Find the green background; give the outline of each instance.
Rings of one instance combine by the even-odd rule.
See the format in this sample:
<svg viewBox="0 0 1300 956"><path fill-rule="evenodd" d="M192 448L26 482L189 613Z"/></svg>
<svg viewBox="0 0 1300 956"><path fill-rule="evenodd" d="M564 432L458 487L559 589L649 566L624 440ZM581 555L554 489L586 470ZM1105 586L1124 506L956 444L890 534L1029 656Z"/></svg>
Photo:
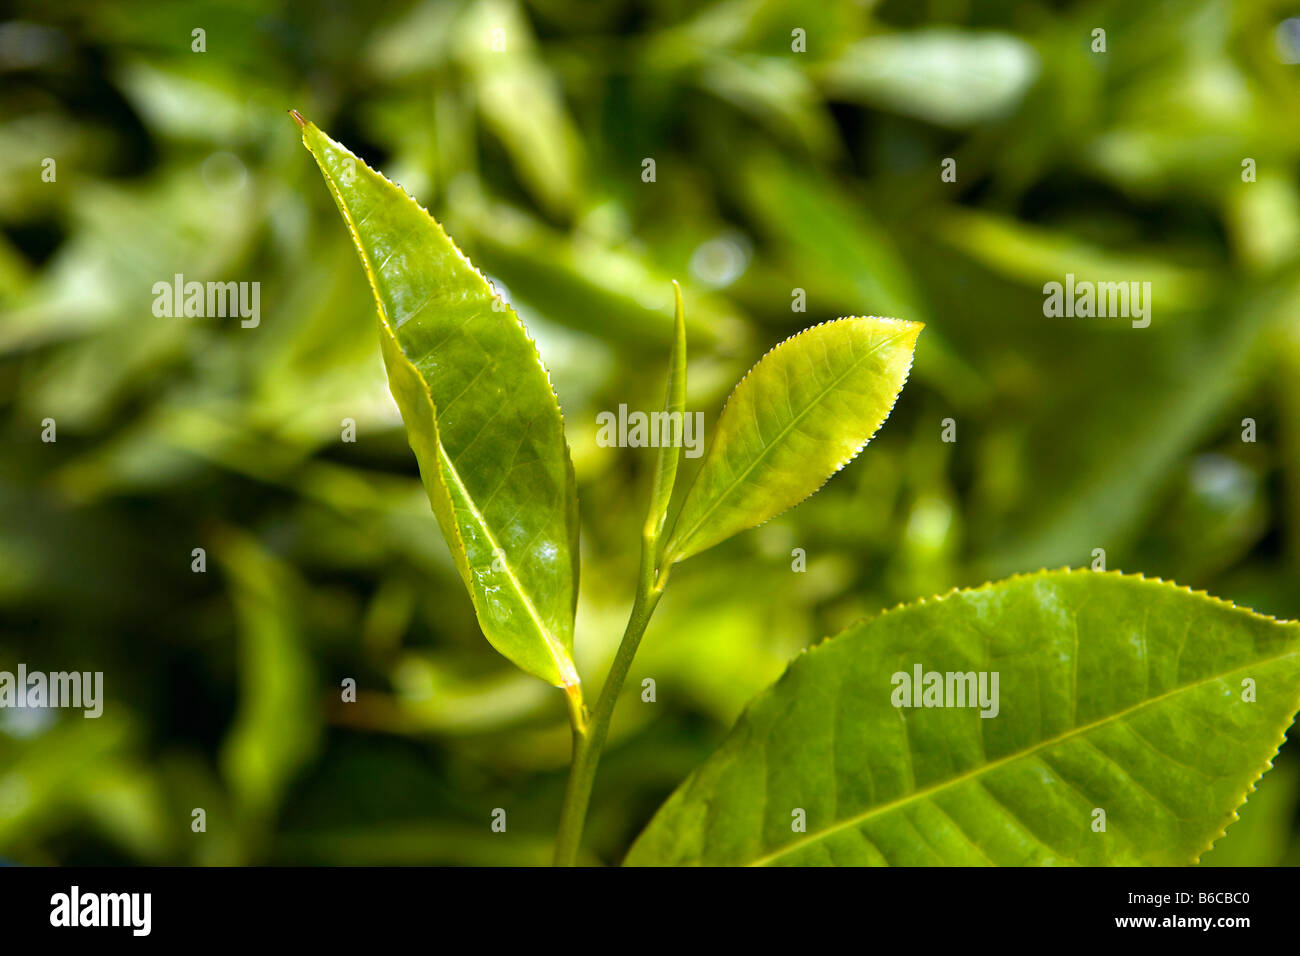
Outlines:
<svg viewBox="0 0 1300 956"><path fill-rule="evenodd" d="M508 295L537 341L562 405L579 481L583 565L576 652L588 685L599 685L630 605L653 451L599 447L597 413L659 406L672 327L672 278L682 281L691 341L688 405L712 422L731 385L770 346L808 325L847 314L883 314L926 322L911 380L878 438L811 501L678 567L634 667L595 791L586 859L614 863L668 792L713 749L743 706L800 649L883 607L1020 571L1091 564L1102 547L1107 568L1164 576L1279 617L1300 617L1300 123L1300 29L1278 28L1297 8L1277 2L1068 3L491 2L257 3L18 2L0 40L0 669L103 671L107 701L98 721L71 711L0 711L0 858L21 863L546 863L570 750L561 694L513 669L487 646L433 519L382 371L373 303L344 227L287 111L294 107L415 195ZM1205 864L1300 863L1300 756L1286 752ZM1079 278L1152 283L1152 322L1043 316L1043 284ZM261 322L154 316L152 286L179 273L194 281L259 281ZM344 679L357 680L357 703L339 701ZM507 832L491 832L493 809L507 810ZM193 808L206 810L207 832L191 832Z"/></svg>

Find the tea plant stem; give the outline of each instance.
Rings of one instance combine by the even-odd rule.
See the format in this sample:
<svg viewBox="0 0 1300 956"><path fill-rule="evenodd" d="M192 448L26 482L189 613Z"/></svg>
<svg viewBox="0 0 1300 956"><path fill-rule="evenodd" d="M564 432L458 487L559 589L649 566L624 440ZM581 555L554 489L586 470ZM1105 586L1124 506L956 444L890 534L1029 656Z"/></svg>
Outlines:
<svg viewBox="0 0 1300 956"><path fill-rule="evenodd" d="M558 867L575 865L581 842L584 824L600 756L607 737L614 709L642 637L667 582L669 564L656 576L655 560L659 535L647 533L644 538L637 592L626 629L590 719L583 724L574 720L573 758L558 831L554 862Z"/></svg>
<svg viewBox="0 0 1300 956"><path fill-rule="evenodd" d="M606 741L614 710L642 637L663 591L673 562L662 558L661 538L682 452L674 441L659 447L652 479L649 507L642 530L642 548L634 602L627 626L590 719L584 721L585 709L570 704L573 727L573 761L562 808L554 861L556 866L572 866L576 863L599 759ZM686 381L686 332L681 287L674 281L675 310L674 325L675 331L664 404L666 414L680 418L684 414Z"/></svg>

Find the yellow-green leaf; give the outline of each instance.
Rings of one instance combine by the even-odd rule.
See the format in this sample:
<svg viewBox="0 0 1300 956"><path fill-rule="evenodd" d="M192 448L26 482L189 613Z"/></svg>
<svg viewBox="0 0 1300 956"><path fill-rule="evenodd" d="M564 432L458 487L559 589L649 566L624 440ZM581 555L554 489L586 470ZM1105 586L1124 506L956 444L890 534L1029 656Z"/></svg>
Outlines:
<svg viewBox="0 0 1300 956"><path fill-rule="evenodd" d="M764 522L804 500L861 451L887 417L906 380L922 324L889 318L852 317L822 324L790 338L769 352L736 387L723 409L706 459L682 506L666 551L668 561L678 561L708 548L738 532Z"/></svg>
<svg viewBox="0 0 1300 956"><path fill-rule="evenodd" d="M666 389L664 411L669 422L678 421L683 431L676 436L680 440L684 434L685 421L686 367L686 330L683 304L680 286L674 280L675 312L675 330ZM662 532L675 482L681 455L680 443L676 442L659 447L652 482L651 500L643 535L657 545Z"/></svg>
<svg viewBox="0 0 1300 956"><path fill-rule="evenodd" d="M798 657L778 682L753 702L719 750L673 794L632 848L628 863L732 865L1182 865L1194 863L1224 831L1275 753L1300 703L1300 624L1274 620L1165 582L1107 572L1059 571L1027 575L899 608L858 624Z"/></svg>
<svg viewBox="0 0 1300 956"><path fill-rule="evenodd" d="M560 687L579 683L571 658L578 569L576 489L558 402L534 345L517 316L422 206L312 124L304 124L303 141L317 161L357 247L379 309L381 346L393 395L399 405L431 504L473 601L481 627L493 646L522 669Z"/></svg>

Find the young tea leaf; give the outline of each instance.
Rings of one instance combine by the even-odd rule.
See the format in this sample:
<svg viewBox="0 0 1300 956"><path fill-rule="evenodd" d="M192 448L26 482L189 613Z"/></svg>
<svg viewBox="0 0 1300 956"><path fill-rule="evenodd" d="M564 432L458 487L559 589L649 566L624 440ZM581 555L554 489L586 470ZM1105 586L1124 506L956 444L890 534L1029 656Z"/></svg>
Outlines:
<svg viewBox="0 0 1300 956"><path fill-rule="evenodd" d="M708 455L684 501L665 554L668 561L678 561L702 551L740 531L762 523L804 500L861 451L889 414L907 378L921 324L891 318L853 317L825 323L792 337L769 352L740 382L723 408Z"/></svg>
<svg viewBox="0 0 1300 956"><path fill-rule="evenodd" d="M1300 624L1280 622L1165 582L1110 573L1056 571L1024 576L895 609L850 628L797 658L780 681L751 704L721 748L671 796L629 852L630 864L873 865L1193 864L1221 835L1282 742L1300 702Z"/></svg>
<svg viewBox="0 0 1300 956"><path fill-rule="evenodd" d="M576 489L558 403L535 347L517 316L420 205L309 122L302 137L319 165L357 247L379 308L381 344L391 389L401 411L430 501L473 601L482 630L494 647L522 669L560 687L579 683L571 658L578 569Z"/></svg>
<svg viewBox="0 0 1300 956"><path fill-rule="evenodd" d="M659 448L653 479L650 505L643 535L651 541L659 542L673 490L682 450L678 444L670 443ZM671 355L664 409L669 421L679 421L683 430L685 425L686 359L686 327L680 286L674 281L675 309L675 332ZM684 431L675 436L681 441Z"/></svg>

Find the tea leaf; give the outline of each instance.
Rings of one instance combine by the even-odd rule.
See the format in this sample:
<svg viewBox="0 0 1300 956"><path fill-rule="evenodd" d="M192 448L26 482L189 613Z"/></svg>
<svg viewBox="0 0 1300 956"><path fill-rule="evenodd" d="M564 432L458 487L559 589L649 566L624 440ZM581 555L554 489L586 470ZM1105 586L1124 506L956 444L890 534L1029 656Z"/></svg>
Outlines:
<svg viewBox="0 0 1300 956"><path fill-rule="evenodd" d="M1291 825L1300 806L1300 763L1288 759L1284 750L1279 765L1275 766L1239 810L1239 819L1230 826L1225 837L1217 842L1212 850L1202 856L1200 862L1201 866L1270 866L1289 865L1285 862L1291 840Z"/></svg>
<svg viewBox="0 0 1300 956"><path fill-rule="evenodd" d="M379 307L382 349L392 391L401 411L427 493L490 644L519 667L559 687L579 683L571 658L578 567L576 490L558 403L534 345L518 318L427 212L402 191L308 122L302 137L318 163L354 239Z"/></svg>
<svg viewBox="0 0 1300 956"><path fill-rule="evenodd" d="M852 627L796 659L779 682L753 702L721 748L674 793L633 847L627 861L634 864L864 865L1191 864L1220 837L1279 747L1300 703L1300 624L1280 622L1168 583L1114 573L1054 571L1024 576L896 609ZM907 706L900 674L912 678L921 673L987 675L990 718L953 696L960 685L945 678L938 706ZM800 809L807 815L804 833L791 827Z"/></svg>
<svg viewBox="0 0 1300 956"><path fill-rule="evenodd" d="M686 327L680 286L674 281L675 311L675 335L670 357L670 365L666 390L664 410L670 422L675 418L681 422L682 433L677 436L680 440L684 434L685 421L686 365ZM662 532L674 486L681 455L680 444L669 443L660 447L657 455L649 509L643 536L657 543Z"/></svg>
<svg viewBox="0 0 1300 956"><path fill-rule="evenodd" d="M809 497L834 473L859 453L888 415L906 379L921 324L888 318L852 317L822 324L790 338L769 352L739 383L722 411L708 455L683 504L666 550L667 560L678 561L702 551L740 531L762 523Z"/></svg>

